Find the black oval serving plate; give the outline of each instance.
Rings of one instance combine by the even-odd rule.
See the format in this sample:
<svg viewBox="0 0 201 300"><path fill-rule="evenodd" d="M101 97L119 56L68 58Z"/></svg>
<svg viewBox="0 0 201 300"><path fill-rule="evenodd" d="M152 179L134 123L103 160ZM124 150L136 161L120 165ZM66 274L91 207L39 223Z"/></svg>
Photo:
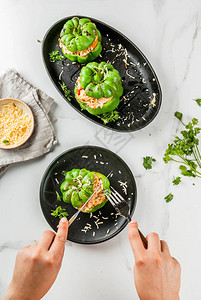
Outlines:
<svg viewBox="0 0 201 300"><path fill-rule="evenodd" d="M81 109L74 96L74 87L82 66L78 63L71 62L67 58L63 61L51 62L49 57L49 53L59 49L61 55L62 54L58 44L58 39L62 28L66 21L74 16L70 16L57 22L49 29L44 38L42 48L43 59L47 71L52 81L57 89L63 96L66 101L75 109L84 116L98 124L110 129L123 132L134 131L138 130L148 125L156 116L160 108L162 99L162 93L158 79L151 65L147 59L134 43L121 33L115 29L94 18L83 16L77 16L80 18L90 18L96 25L102 35L102 43L103 49L99 57L95 61L99 62L102 61L111 62L114 67L120 72L124 91L118 109L120 118L116 121L104 125L101 119L88 113L87 111ZM65 98L64 93L59 83L64 82L71 91L73 98L70 102Z"/></svg>
<svg viewBox="0 0 201 300"><path fill-rule="evenodd" d="M111 184L125 199L129 203L131 217L135 211L137 193L135 180L131 171L125 162L118 156L114 153L104 148L93 146L81 146L68 150L57 157L49 166L45 172L42 179L40 189L40 202L43 214L51 227L56 231L59 219L51 216L51 210L54 210L58 205L66 209L69 214L69 219L76 211L71 204L67 204L62 201L57 200L56 191L60 193L60 185L64 180L64 175L62 175L62 171L68 171L74 168L84 168L102 173L107 176L113 170L113 176L109 179ZM126 226L128 222L124 217L118 216L112 205L108 201L102 209L92 213L94 214L81 213L69 228L68 239L73 242L84 244L94 244L106 241L117 235ZM124 193L119 181L127 182L127 194ZM85 232L84 228L88 223L92 228ZM95 223L99 218L99 229Z"/></svg>

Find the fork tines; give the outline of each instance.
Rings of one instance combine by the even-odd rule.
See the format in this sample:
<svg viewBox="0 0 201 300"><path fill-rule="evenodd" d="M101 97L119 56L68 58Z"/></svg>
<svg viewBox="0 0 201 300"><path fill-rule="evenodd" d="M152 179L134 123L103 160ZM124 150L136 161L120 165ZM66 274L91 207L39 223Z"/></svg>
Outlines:
<svg viewBox="0 0 201 300"><path fill-rule="evenodd" d="M110 187L111 191L111 193L107 193L106 195L108 199L112 205L118 213L120 215L124 217L125 217L130 223L131 219L129 212L130 209L128 204L122 196L112 187Z"/></svg>
<svg viewBox="0 0 201 300"><path fill-rule="evenodd" d="M125 201L121 195L112 187L110 187L112 191L112 193L108 194L110 193L107 193L107 197L110 201L113 206L115 206L119 204L123 201Z"/></svg>

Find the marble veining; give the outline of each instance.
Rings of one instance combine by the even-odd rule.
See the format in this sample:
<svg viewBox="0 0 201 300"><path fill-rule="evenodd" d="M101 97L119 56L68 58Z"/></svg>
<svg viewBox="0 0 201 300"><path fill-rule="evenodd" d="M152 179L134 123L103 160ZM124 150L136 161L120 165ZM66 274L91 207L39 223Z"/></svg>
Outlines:
<svg viewBox="0 0 201 300"><path fill-rule="evenodd" d="M186 65L186 69L184 73L183 80L182 78L182 83L186 80L190 69L191 58L192 58L195 46L196 41L200 32L201 26L200 28L200 23L201 13L199 12L194 15L192 19L193 23L195 23L195 28L193 34L192 40L191 49L189 53Z"/></svg>

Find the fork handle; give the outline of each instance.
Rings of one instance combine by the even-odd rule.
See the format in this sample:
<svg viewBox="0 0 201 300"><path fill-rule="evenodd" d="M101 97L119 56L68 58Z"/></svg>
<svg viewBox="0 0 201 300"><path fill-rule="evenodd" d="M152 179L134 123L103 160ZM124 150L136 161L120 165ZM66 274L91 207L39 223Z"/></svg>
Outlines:
<svg viewBox="0 0 201 300"><path fill-rule="evenodd" d="M139 234L142 241L146 249L147 249L148 245L147 241L145 237L139 229L138 230ZM129 221L130 222L132 220L129 214L127 217L128 222Z"/></svg>
<svg viewBox="0 0 201 300"><path fill-rule="evenodd" d="M139 229L138 230L139 234L142 241L146 249L147 249L148 245L147 241L145 237Z"/></svg>

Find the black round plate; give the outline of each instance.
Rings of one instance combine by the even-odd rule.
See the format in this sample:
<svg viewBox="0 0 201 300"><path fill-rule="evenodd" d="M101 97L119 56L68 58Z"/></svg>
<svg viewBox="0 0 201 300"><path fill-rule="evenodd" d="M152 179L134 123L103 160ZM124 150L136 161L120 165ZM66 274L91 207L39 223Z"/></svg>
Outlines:
<svg viewBox="0 0 201 300"><path fill-rule="evenodd" d="M156 116L160 108L162 99L162 94L159 82L155 73L150 63L136 45L120 32L108 25L96 19L89 17L96 25L102 35L102 41L103 49L100 56L95 60L98 62L103 61L110 62L120 73L121 78L124 91L117 109L120 117L117 121L104 125L101 119L88 113L86 110L82 110L79 105L74 96L74 88L82 66L78 63L72 62L66 58L64 61L51 62L49 56L50 52L57 50L62 54L58 44L58 39L62 28L66 21L74 16L70 16L60 20L51 27L46 34L43 41L42 50L43 58L46 69L52 81L57 89L71 106L84 116L92 121L109 129L122 132L135 131L147 126ZM63 91L60 85L63 81L71 91L73 98L70 102L66 99ZM77 16L80 18L89 18L85 16Z"/></svg>
<svg viewBox="0 0 201 300"><path fill-rule="evenodd" d="M99 172L107 176L113 170L113 176L109 179L111 184L125 199L129 203L131 217L133 215L136 203L136 198L137 194L135 181L132 172L123 160L114 153L104 148L93 146L81 146L68 150L57 157L48 167L42 179L40 190L40 200L42 211L49 224L56 232L59 219L51 216L51 210L54 210L58 205L66 209L69 214L69 218L77 211L71 204L67 204L62 201L57 200L56 191L60 193L60 185L64 180L64 175L62 175L62 171L68 171L74 168L85 168L89 170ZM77 219L72 224L69 229L68 240L83 244L94 244L106 241L116 235L126 226L128 222L124 217L118 216L112 205L108 201L102 209L91 214L80 213ZM127 196L123 191L119 181L127 183ZM88 231L84 230L85 226L89 227L88 223L92 226ZM98 229L96 225L98 219L99 219L98 224Z"/></svg>

